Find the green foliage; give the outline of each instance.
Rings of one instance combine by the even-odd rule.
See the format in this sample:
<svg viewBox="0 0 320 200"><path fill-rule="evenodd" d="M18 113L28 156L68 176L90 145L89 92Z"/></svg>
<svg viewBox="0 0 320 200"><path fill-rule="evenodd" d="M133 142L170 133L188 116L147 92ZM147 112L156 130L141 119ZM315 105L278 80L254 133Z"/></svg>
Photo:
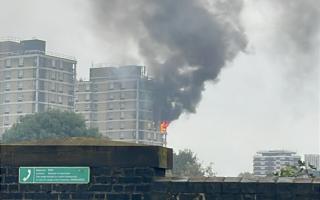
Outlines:
<svg viewBox="0 0 320 200"><path fill-rule="evenodd" d="M98 137L100 136L97 129L86 129L85 121L81 115L73 112L54 110L50 110L46 112L32 114L21 117L17 123L15 124L3 134L3 140L5 143L9 143L34 140L51 139L70 137Z"/></svg>
<svg viewBox="0 0 320 200"><path fill-rule="evenodd" d="M283 177L311 177L311 178L316 176L317 172L315 167L300 160L299 160L297 166L286 166L282 168L281 169L279 172L274 173L274 176Z"/></svg>
<svg viewBox="0 0 320 200"><path fill-rule="evenodd" d="M278 176L283 177L296 177L296 173L297 174L299 170L298 167L294 166L288 166L281 168L280 172L278 172Z"/></svg>
<svg viewBox="0 0 320 200"><path fill-rule="evenodd" d="M178 176L186 176L190 177L194 176L198 177L203 176L213 176L216 174L213 170L212 163L209 164L211 165L206 166L202 166L196 154L189 149L183 149L185 150L180 150L178 153L174 152L173 157L173 175Z"/></svg>

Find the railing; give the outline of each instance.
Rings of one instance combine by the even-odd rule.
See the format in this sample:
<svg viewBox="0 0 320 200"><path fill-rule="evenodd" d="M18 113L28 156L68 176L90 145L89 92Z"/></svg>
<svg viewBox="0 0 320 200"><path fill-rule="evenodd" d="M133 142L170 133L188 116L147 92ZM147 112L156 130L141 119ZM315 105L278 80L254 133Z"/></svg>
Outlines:
<svg viewBox="0 0 320 200"><path fill-rule="evenodd" d="M4 42L7 41L12 42L17 42L18 43L22 40L20 38L16 37L4 36L6 37L0 37L0 42Z"/></svg>
<svg viewBox="0 0 320 200"><path fill-rule="evenodd" d="M22 55L37 54L45 55L49 56L62 58L65 59L72 60L76 61L76 58L72 56L69 56L67 55L54 52L48 51L33 50L26 50L28 51L11 52L0 52L0 56L18 56Z"/></svg>

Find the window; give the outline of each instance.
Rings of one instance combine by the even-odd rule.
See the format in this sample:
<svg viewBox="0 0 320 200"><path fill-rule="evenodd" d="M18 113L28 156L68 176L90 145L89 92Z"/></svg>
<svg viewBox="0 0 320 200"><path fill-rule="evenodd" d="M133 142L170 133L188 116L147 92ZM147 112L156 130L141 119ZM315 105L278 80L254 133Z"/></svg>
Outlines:
<svg viewBox="0 0 320 200"><path fill-rule="evenodd" d="M63 77L64 77L62 72L60 72L59 75L59 81L63 81L64 80Z"/></svg>
<svg viewBox="0 0 320 200"><path fill-rule="evenodd" d="M91 108L93 111L97 111L98 107L98 105L96 104L91 104Z"/></svg>
<svg viewBox="0 0 320 200"><path fill-rule="evenodd" d="M107 106L109 110L112 110L114 107L112 103L109 103Z"/></svg>
<svg viewBox="0 0 320 200"><path fill-rule="evenodd" d="M151 122L148 122L147 124L147 128L150 129L152 128L152 126Z"/></svg>
<svg viewBox="0 0 320 200"><path fill-rule="evenodd" d="M60 84L59 88L59 92L63 92L63 87L64 89L63 84Z"/></svg>
<svg viewBox="0 0 320 200"><path fill-rule="evenodd" d="M7 82L5 84L5 91L9 91L10 89L10 84L11 83Z"/></svg>
<svg viewBox="0 0 320 200"><path fill-rule="evenodd" d="M89 111L90 109L90 104L85 104L85 111Z"/></svg>
<svg viewBox="0 0 320 200"><path fill-rule="evenodd" d="M62 65L61 60L55 60L55 67L59 68L57 67L62 68L63 68Z"/></svg>
<svg viewBox="0 0 320 200"><path fill-rule="evenodd" d="M114 89L114 83L112 82L111 81L108 85L110 90Z"/></svg>
<svg viewBox="0 0 320 200"><path fill-rule="evenodd" d="M90 99L90 94L86 94L85 99L87 101L91 100Z"/></svg>
<svg viewBox="0 0 320 200"><path fill-rule="evenodd" d="M22 67L24 63L24 61L22 57L20 57L19 60L19 67Z"/></svg>
<svg viewBox="0 0 320 200"><path fill-rule="evenodd" d="M22 93L18 93L17 96L17 101L19 102L23 101L23 94Z"/></svg>
<svg viewBox="0 0 320 200"><path fill-rule="evenodd" d="M5 114L9 114L10 112L10 106L9 105L4 107L4 112Z"/></svg>
<svg viewBox="0 0 320 200"><path fill-rule="evenodd" d="M51 79L54 80L56 79L56 72L55 71L51 71L50 75L51 73Z"/></svg>
<svg viewBox="0 0 320 200"><path fill-rule="evenodd" d="M8 59L4 62L6 62L6 66L7 68L11 67L11 61L12 60Z"/></svg>
<svg viewBox="0 0 320 200"><path fill-rule="evenodd" d="M155 133L153 134L154 138L152 139L157 140L157 134Z"/></svg>
<svg viewBox="0 0 320 200"><path fill-rule="evenodd" d="M51 83L51 91L55 91L56 90L56 86L55 83Z"/></svg>
<svg viewBox="0 0 320 200"><path fill-rule="evenodd" d="M125 83L123 81L121 84L120 82L120 87L121 89L125 89Z"/></svg>
<svg viewBox="0 0 320 200"><path fill-rule="evenodd" d="M123 122L120 122L120 129L124 129L125 126Z"/></svg>
<svg viewBox="0 0 320 200"><path fill-rule="evenodd" d="M56 66L56 61L55 60L51 60L51 64L54 69Z"/></svg>
<svg viewBox="0 0 320 200"><path fill-rule="evenodd" d="M98 95L96 94L92 94L91 96L91 100L96 102L97 100L98 102Z"/></svg>
<svg viewBox="0 0 320 200"><path fill-rule="evenodd" d="M119 137L120 135L120 139L124 139L124 133L122 132L120 132Z"/></svg>
<svg viewBox="0 0 320 200"><path fill-rule="evenodd" d="M113 124L112 123L108 123L107 126L108 129L111 130L113 129Z"/></svg>
<svg viewBox="0 0 320 200"><path fill-rule="evenodd" d="M22 113L23 111L23 105L19 104L17 106L17 113Z"/></svg>
<svg viewBox="0 0 320 200"><path fill-rule="evenodd" d="M10 120L9 116L5 115L4 118L4 125L9 125L9 120Z"/></svg>
<svg viewBox="0 0 320 200"><path fill-rule="evenodd" d="M125 99L125 94L126 93L122 92L120 94L120 99Z"/></svg>
<svg viewBox="0 0 320 200"><path fill-rule="evenodd" d="M57 64L58 64L57 68L59 65L60 69L64 69L64 63L61 61L63 60L59 60Z"/></svg>
<svg viewBox="0 0 320 200"><path fill-rule="evenodd" d="M125 109L125 103L121 102L120 105L120 109Z"/></svg>
<svg viewBox="0 0 320 200"><path fill-rule="evenodd" d="M114 95L113 94L109 94L109 100L113 100L114 99Z"/></svg>
<svg viewBox="0 0 320 200"><path fill-rule="evenodd" d="M86 84L86 88L85 89L86 91L90 91L90 85L88 84Z"/></svg>
<svg viewBox="0 0 320 200"><path fill-rule="evenodd" d="M10 102L10 95L9 94L5 94L4 97L4 102Z"/></svg>
<svg viewBox="0 0 320 200"><path fill-rule="evenodd" d="M58 103L62 104L62 96L58 96Z"/></svg>
<svg viewBox="0 0 320 200"><path fill-rule="evenodd" d="M124 119L125 117L125 113L124 112L120 112L120 119Z"/></svg>
<svg viewBox="0 0 320 200"><path fill-rule="evenodd" d="M113 119L113 113L108 113L107 116L108 119L111 120Z"/></svg>
<svg viewBox="0 0 320 200"><path fill-rule="evenodd" d="M5 79L11 79L11 72L9 71L5 71L4 75L5 73Z"/></svg>
<svg viewBox="0 0 320 200"><path fill-rule="evenodd" d="M74 106L73 98L72 97L68 97L68 105L70 106ZM75 101L77 101L76 99Z"/></svg>
<svg viewBox="0 0 320 200"><path fill-rule="evenodd" d="M23 83L21 82L17 82L17 88L18 90L22 90L23 88Z"/></svg>
<svg viewBox="0 0 320 200"><path fill-rule="evenodd" d="M19 79L23 78L23 70L19 70L18 73L18 77Z"/></svg>
<svg viewBox="0 0 320 200"><path fill-rule="evenodd" d="M92 91L97 92L98 90L98 86L96 84L92 84L91 88L92 86Z"/></svg>
<svg viewBox="0 0 320 200"><path fill-rule="evenodd" d="M57 99L57 96L55 95L51 95L51 103L56 103Z"/></svg>

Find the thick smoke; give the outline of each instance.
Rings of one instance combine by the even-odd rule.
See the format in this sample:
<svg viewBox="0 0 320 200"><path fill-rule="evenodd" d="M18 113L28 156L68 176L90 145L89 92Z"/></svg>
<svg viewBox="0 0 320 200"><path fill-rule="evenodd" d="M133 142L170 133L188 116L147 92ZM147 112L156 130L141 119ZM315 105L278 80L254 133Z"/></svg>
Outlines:
<svg viewBox="0 0 320 200"><path fill-rule="evenodd" d="M287 0L271 0L280 13L278 21L279 29L287 38L292 44L293 49L300 52L310 53L310 52L315 50L316 46L318 48L319 43L320 19L320 0Z"/></svg>
<svg viewBox="0 0 320 200"><path fill-rule="evenodd" d="M275 14L275 27L273 31L274 45L274 51L290 66L288 70L290 79L296 80L299 85L312 77L318 78L319 63L320 31L320 1L318 0L259 0L266 2L271 5L272 9Z"/></svg>
<svg viewBox="0 0 320 200"><path fill-rule="evenodd" d="M105 34L114 33L124 40L130 41L134 41L137 46L140 55L151 72L155 80L157 91L156 99L159 101L156 104L161 113L161 118L170 121L177 119L184 112L194 113L198 104L201 99L201 94L204 89L204 83L207 81L212 81L216 80L221 70L227 62L232 61L239 52L244 50L247 43L245 35L239 23L239 17L242 7L242 1L224 0L209 1L191 0L138 0L132 1L106 0L96 0L91 2L95 18L97 35L103 40L107 40Z"/></svg>

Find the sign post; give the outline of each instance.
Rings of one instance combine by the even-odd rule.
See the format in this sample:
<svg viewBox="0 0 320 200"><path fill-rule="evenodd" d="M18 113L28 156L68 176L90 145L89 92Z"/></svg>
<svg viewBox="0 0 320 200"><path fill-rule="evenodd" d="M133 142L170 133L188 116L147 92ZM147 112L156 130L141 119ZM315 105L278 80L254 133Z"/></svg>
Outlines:
<svg viewBox="0 0 320 200"><path fill-rule="evenodd" d="M89 183L90 179L90 168L88 167L20 167L19 170L19 183L22 184L85 184Z"/></svg>

